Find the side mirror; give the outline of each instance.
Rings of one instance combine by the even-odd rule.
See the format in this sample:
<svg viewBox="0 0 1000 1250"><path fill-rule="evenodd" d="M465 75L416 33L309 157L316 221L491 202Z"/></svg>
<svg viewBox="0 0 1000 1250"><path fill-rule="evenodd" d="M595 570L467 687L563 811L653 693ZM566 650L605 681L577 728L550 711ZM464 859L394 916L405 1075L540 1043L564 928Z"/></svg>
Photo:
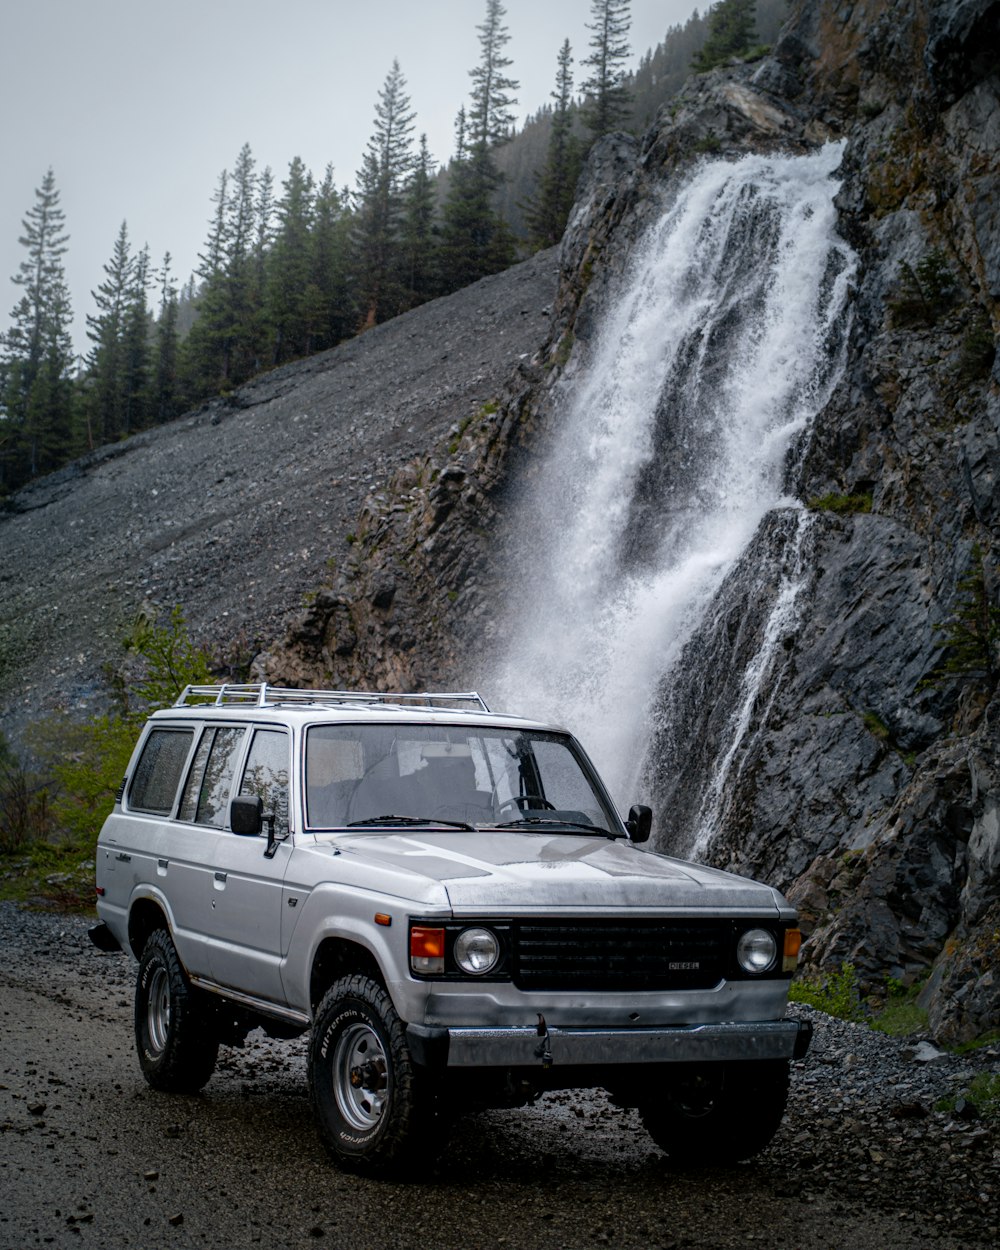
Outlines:
<svg viewBox="0 0 1000 1250"><path fill-rule="evenodd" d="M643 805L633 805L630 810L628 819L624 824L633 843L644 843L649 839L652 825L652 811L650 807Z"/></svg>
<svg viewBox="0 0 1000 1250"><path fill-rule="evenodd" d="M263 828L263 801L260 796L248 795L241 795L232 799L230 807L230 826L233 833L246 836L258 836Z"/></svg>

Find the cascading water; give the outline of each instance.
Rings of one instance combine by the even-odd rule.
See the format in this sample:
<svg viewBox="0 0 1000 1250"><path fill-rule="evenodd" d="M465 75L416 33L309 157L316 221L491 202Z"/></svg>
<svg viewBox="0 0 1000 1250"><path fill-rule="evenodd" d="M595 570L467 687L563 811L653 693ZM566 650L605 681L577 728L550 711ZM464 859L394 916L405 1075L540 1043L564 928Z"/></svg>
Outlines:
<svg viewBox="0 0 1000 1250"><path fill-rule="evenodd" d="M804 157L752 156L703 166L688 180L638 247L629 273L607 311L588 360L564 381L545 462L520 500L507 600L513 604L504 663L484 683L509 710L525 710L563 723L583 740L621 805L637 799L654 693L698 626L719 586L769 511L782 504L783 473L789 447L823 403L835 379L854 257L835 233L833 172L840 161L840 144ZM784 609L794 602L794 588L784 591Z"/></svg>

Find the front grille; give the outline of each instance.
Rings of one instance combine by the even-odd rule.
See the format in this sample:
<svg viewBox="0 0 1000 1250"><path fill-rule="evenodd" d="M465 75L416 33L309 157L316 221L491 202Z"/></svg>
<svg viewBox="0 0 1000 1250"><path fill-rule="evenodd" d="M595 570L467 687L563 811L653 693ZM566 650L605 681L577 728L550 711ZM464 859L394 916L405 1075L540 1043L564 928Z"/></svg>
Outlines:
<svg viewBox="0 0 1000 1250"><path fill-rule="evenodd" d="M651 919L630 921L516 921L512 931L514 985L525 990L687 990L712 988L725 976L731 961L733 932L732 921Z"/></svg>

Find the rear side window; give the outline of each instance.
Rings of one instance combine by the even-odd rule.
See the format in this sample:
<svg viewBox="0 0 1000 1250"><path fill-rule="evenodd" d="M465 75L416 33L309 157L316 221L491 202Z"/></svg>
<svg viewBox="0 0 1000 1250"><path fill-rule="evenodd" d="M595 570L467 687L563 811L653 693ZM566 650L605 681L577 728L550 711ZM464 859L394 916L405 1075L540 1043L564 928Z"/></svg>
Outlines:
<svg viewBox="0 0 1000 1250"><path fill-rule="evenodd" d="M162 815L172 815L177 791L193 738L193 731L180 729L153 729L147 738L128 792L128 801L131 809Z"/></svg>
<svg viewBox="0 0 1000 1250"><path fill-rule="evenodd" d="M221 827L225 827L229 816L228 808L233 777L245 734L245 727L206 728L199 744L184 790L179 813L180 820Z"/></svg>

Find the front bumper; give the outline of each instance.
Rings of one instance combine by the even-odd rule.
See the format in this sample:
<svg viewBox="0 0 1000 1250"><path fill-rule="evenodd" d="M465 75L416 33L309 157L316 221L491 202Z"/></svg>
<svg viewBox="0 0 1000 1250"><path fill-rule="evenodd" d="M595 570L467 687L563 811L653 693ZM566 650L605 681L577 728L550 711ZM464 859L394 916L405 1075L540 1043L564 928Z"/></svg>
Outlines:
<svg viewBox="0 0 1000 1250"><path fill-rule="evenodd" d="M812 1024L794 1019L765 1022L733 1022L657 1028L615 1029L546 1028L543 1021L536 1027L494 1028L437 1028L408 1024L407 1039L414 1061L428 1067L517 1067L584 1066L791 1059L804 1057L812 1036Z"/></svg>

